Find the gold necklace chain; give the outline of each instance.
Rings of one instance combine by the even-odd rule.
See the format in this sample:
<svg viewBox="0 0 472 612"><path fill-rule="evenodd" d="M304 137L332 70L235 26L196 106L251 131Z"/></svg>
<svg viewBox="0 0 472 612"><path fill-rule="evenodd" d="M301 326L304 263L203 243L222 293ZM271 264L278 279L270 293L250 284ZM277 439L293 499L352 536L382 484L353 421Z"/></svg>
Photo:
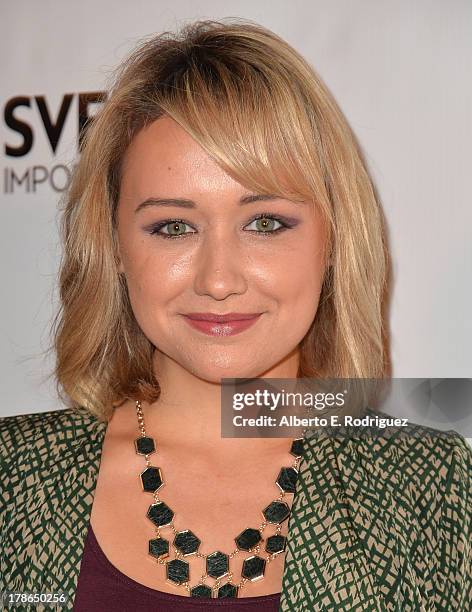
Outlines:
<svg viewBox="0 0 472 612"><path fill-rule="evenodd" d="M279 555L285 552L286 537L281 535L282 523L289 518L291 509L285 501L286 495L294 493L303 452L303 438L293 440L289 451L295 458L291 466L282 467L275 483L281 492L262 512L263 519L257 529L248 528L244 530L235 538L236 547L229 555L218 551L207 554L201 553L199 549L201 542L190 530L178 530L174 525L175 513L159 498L159 491L164 483L161 468L151 465L150 457L156 450L154 439L146 435L144 417L140 400L135 400L140 437L135 440L136 453L145 457L146 467L140 475L140 481L144 492L152 493L154 501L149 508L146 515L155 527L155 538L149 540L149 554L155 558L158 564L165 565L167 580L176 586L184 588L190 597L209 598L219 598L238 597L241 589L249 582L256 582L264 577L266 566ZM206 571L194 585L190 587L190 567L185 557L197 557L205 560ZM229 561L242 552L252 553L243 562L241 579L237 584L233 584L234 575L229 566ZM174 537L173 544L174 558L169 560L170 544L160 533L163 528L169 528ZM275 532L265 540L266 557L260 556L264 530L270 524L275 526ZM214 579L213 585L206 584L207 579Z"/></svg>

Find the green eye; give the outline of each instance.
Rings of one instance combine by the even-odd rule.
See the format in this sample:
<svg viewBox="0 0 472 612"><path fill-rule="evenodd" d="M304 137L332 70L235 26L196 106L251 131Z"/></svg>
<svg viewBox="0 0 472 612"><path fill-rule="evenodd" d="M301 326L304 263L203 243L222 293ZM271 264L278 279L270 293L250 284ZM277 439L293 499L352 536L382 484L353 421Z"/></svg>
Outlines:
<svg viewBox="0 0 472 612"><path fill-rule="evenodd" d="M165 238L170 238L179 237L195 233L195 231L188 232L184 231L186 226L189 227L191 226L182 220L171 220L159 224L151 230L151 235L157 235L161 236ZM164 231L165 227L168 231Z"/></svg>
<svg viewBox="0 0 472 612"><path fill-rule="evenodd" d="M274 217L264 216L263 215L256 218L252 221L250 225L255 224L256 226L256 230L250 230L259 233L272 233L279 230L283 225L279 220ZM274 223L279 223L279 227L274 227Z"/></svg>
<svg viewBox="0 0 472 612"><path fill-rule="evenodd" d="M164 227L169 228L168 234L171 235L181 235L181 233L185 233L186 232L182 231L184 229L185 223L177 222L172 222Z"/></svg>

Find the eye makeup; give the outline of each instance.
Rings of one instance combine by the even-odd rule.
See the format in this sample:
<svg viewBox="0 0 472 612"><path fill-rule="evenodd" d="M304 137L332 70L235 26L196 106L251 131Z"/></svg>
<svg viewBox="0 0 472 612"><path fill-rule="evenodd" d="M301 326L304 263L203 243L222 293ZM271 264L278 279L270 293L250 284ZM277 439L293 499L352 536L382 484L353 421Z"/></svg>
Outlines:
<svg viewBox="0 0 472 612"><path fill-rule="evenodd" d="M262 219L267 220L273 220L281 225L275 229L265 231L251 230L245 230L251 233L263 235L265 237L271 237L288 229L292 229L299 223L298 219L293 218L266 212L253 216L243 227L249 225L255 221ZM145 228L150 235L155 235L167 239L183 238L190 235L197 233L196 231L186 232L182 234L174 235L160 230L171 224L179 224L193 227L191 223L181 218L173 218L162 221Z"/></svg>

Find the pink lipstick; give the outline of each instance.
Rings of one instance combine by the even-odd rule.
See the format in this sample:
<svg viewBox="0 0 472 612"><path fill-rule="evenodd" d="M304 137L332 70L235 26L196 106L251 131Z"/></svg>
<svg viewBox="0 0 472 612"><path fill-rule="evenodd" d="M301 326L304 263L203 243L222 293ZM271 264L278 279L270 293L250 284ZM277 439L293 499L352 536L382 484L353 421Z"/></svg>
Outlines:
<svg viewBox="0 0 472 612"><path fill-rule="evenodd" d="M243 331L255 323L259 318L262 313L230 313L224 314L192 312L183 315L187 322L194 328L208 335L217 336L225 336L234 335Z"/></svg>

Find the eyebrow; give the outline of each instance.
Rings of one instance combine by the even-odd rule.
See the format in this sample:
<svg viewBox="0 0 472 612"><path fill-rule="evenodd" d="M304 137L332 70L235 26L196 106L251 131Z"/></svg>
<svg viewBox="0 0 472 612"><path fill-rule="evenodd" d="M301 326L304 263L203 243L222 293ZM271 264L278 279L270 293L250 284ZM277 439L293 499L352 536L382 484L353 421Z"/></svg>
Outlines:
<svg viewBox="0 0 472 612"><path fill-rule="evenodd" d="M188 199L176 198L156 198L152 197L145 200L136 207L135 213L145 208L152 206L161 206L165 207L174 206L184 208L195 208L197 204L193 201ZM241 205L259 201L271 201L279 199L281 197L274 194L249 194L240 198L238 203Z"/></svg>

